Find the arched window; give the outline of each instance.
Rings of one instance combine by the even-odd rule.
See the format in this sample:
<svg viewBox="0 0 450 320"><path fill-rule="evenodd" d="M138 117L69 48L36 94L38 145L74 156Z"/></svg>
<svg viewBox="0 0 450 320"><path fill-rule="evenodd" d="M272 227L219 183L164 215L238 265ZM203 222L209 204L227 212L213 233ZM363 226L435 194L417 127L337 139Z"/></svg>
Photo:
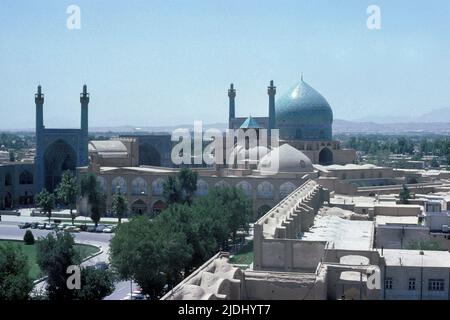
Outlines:
<svg viewBox="0 0 450 320"><path fill-rule="evenodd" d="M108 192L107 191L106 180L104 177L98 176L97 177L97 182L101 191L104 193Z"/></svg>
<svg viewBox="0 0 450 320"><path fill-rule="evenodd" d="M208 194L208 184L203 180L198 180L197 183L197 189L195 193L198 196L203 196Z"/></svg>
<svg viewBox="0 0 450 320"><path fill-rule="evenodd" d="M112 192L110 193L115 194L117 191L119 187L122 194L126 194L127 192L127 184L124 178L122 177L117 177L112 180L111 191Z"/></svg>
<svg viewBox="0 0 450 320"><path fill-rule="evenodd" d="M9 173L8 172L5 176L5 178L4 185L7 186L11 186L12 184L12 175Z"/></svg>
<svg viewBox="0 0 450 320"><path fill-rule="evenodd" d="M223 180L220 181L215 184L215 187L222 188L229 187L229 184Z"/></svg>
<svg viewBox="0 0 450 320"><path fill-rule="evenodd" d="M27 170L26 170L22 172L19 177L19 184L24 185L28 185L33 184L33 175Z"/></svg>
<svg viewBox="0 0 450 320"><path fill-rule="evenodd" d="M152 182L152 191L153 195L157 196L161 196L163 193L164 184L164 180L161 178L159 178Z"/></svg>
<svg viewBox="0 0 450 320"><path fill-rule="evenodd" d="M252 195L252 188L251 184L246 181L241 181L235 186L238 188L242 190L246 196L251 197Z"/></svg>
<svg viewBox="0 0 450 320"><path fill-rule="evenodd" d="M284 182L280 187L280 197L281 199L284 198L293 192L296 188L296 186L291 182Z"/></svg>
<svg viewBox="0 0 450 320"><path fill-rule="evenodd" d="M260 183L257 188L257 197L261 199L272 199L273 197L273 185L270 183L266 181L263 181L265 182Z"/></svg>
<svg viewBox="0 0 450 320"><path fill-rule="evenodd" d="M135 195L147 195L148 191L148 187L147 183L143 178L139 177L132 181L132 194Z"/></svg>

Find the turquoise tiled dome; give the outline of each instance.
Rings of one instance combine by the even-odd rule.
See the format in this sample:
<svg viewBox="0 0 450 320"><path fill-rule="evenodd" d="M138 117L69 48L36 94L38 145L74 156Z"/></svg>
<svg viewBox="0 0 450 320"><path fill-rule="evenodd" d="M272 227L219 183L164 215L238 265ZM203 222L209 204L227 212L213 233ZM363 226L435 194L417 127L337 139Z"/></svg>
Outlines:
<svg viewBox="0 0 450 320"><path fill-rule="evenodd" d="M276 124L278 129L280 129L280 139L286 139L309 140L332 140L332 132L333 112L327 100L317 91L301 79L301 81L284 95L279 98L276 104Z"/></svg>

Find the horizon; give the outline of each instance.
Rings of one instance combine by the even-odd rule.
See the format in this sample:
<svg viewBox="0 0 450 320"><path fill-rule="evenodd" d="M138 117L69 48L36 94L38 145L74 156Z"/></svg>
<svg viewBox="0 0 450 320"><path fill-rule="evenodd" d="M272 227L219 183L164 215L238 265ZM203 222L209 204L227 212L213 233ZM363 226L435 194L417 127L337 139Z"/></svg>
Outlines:
<svg viewBox="0 0 450 320"><path fill-rule="evenodd" d="M8 117L0 117L0 127L5 130L34 129L34 95L37 85L41 84L45 95L44 120L47 128L61 127L70 128L79 127L80 109L78 96L85 82L91 95L90 112L90 127L152 127L171 126L201 120L205 123L225 123L228 118L228 98L226 92L231 82L237 89L236 116L267 116L268 100L266 89L270 80L274 80L278 98L299 81L302 71L305 80L328 100L334 112L334 118L349 121L381 117L410 119L437 110L450 107L450 60L450 43L447 38L450 27L450 2L442 0L432 2L418 1L412 4L407 1L375 1L381 11L381 30L369 30L366 25L368 7L374 1L320 1L314 2L286 0L276 4L268 1L187 2L145 1L117 2L112 5L104 1L75 1L81 10L81 30L69 30L66 26L68 1L49 2L44 5L30 1L25 9L14 1L8 0L0 13L0 67L3 71L0 87L3 99L2 110Z"/></svg>

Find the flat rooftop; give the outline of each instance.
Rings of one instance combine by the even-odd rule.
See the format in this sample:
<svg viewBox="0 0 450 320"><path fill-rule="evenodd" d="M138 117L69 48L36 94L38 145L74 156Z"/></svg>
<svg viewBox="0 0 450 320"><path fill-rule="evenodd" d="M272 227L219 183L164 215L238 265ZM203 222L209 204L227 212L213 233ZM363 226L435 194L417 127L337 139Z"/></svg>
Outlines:
<svg viewBox="0 0 450 320"><path fill-rule="evenodd" d="M420 254L421 250L411 250L389 249L384 249L383 254L385 258L387 266L395 266L424 267L431 267L450 268L450 253L447 251L432 251L424 250L422 255ZM377 249L380 254L381 256L381 249Z"/></svg>
<svg viewBox="0 0 450 320"><path fill-rule="evenodd" d="M322 215L317 215L314 220L314 224L309 231L304 233L300 238L301 240L312 241L327 241L331 243L331 248L353 250L370 250L373 248L374 226L374 221L347 220L336 216Z"/></svg>
<svg viewBox="0 0 450 320"><path fill-rule="evenodd" d="M379 225L412 225L417 226L418 224L418 217L416 216L387 216L379 215L375 217L376 224Z"/></svg>

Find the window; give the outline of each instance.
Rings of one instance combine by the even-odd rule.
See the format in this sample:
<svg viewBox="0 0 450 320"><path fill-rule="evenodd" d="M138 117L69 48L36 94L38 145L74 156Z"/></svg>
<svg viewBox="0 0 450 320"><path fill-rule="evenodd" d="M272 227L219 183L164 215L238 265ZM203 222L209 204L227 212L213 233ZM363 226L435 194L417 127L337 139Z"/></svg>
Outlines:
<svg viewBox="0 0 450 320"><path fill-rule="evenodd" d="M393 288L393 279L389 277L390 278L386 278L385 283L385 289L390 290Z"/></svg>
<svg viewBox="0 0 450 320"><path fill-rule="evenodd" d="M428 290L431 291L444 291L444 280L442 279L429 279L428 284Z"/></svg>
<svg viewBox="0 0 450 320"><path fill-rule="evenodd" d="M416 279L414 278L409 278L408 285L408 290L411 291L415 291L416 289Z"/></svg>

